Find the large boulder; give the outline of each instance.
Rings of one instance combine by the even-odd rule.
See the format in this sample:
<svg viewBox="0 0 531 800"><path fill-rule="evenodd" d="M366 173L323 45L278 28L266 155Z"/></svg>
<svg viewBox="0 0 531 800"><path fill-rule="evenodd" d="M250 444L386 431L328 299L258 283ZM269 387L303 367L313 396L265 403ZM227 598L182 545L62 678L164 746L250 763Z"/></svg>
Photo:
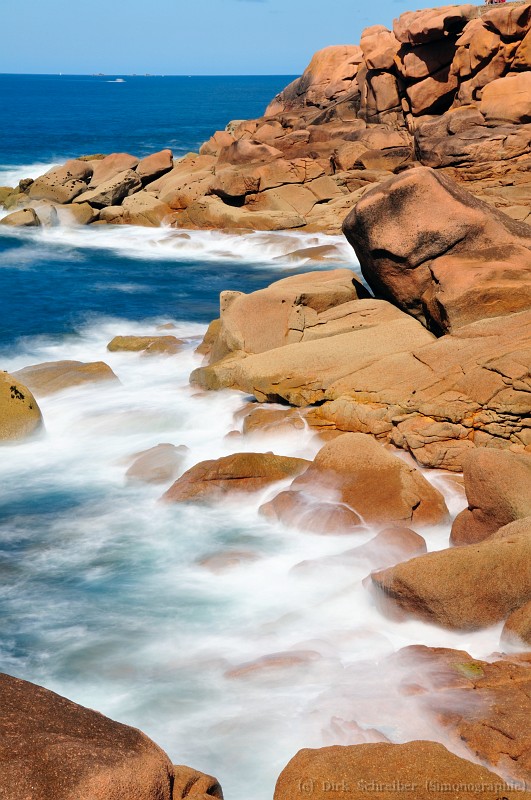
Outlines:
<svg viewBox="0 0 531 800"><path fill-rule="evenodd" d="M218 459L200 462L183 474L162 497L166 502L214 502L231 493L258 491L273 483L292 478L305 470L309 462L303 459L278 456L271 453L238 453Z"/></svg>
<svg viewBox="0 0 531 800"><path fill-rule="evenodd" d="M22 381L38 396L45 396L69 388L96 382L118 382L118 378L109 366L103 362L56 361L37 364L26 367L13 373L13 376Z"/></svg>
<svg viewBox="0 0 531 800"><path fill-rule="evenodd" d="M41 224L37 212L32 208L26 208L13 212L0 219L0 225L3 225L11 227L37 227Z"/></svg>
<svg viewBox="0 0 531 800"><path fill-rule="evenodd" d="M145 226L146 227L158 227L172 214L172 210L167 204L162 202L152 195L143 191L124 198L122 205L123 213L121 216L121 222L125 224Z"/></svg>
<svg viewBox="0 0 531 800"><path fill-rule="evenodd" d="M173 355L179 352L184 344L183 341L172 335L149 335L145 336L135 335L131 335L125 336L117 335L108 343L107 348L110 352L141 352L147 355Z"/></svg>
<svg viewBox="0 0 531 800"><path fill-rule="evenodd" d="M514 523L499 530L489 539L479 543L430 553L371 575L377 598L383 609L393 613L397 608L406 614L452 629L472 630L489 626L501 621L531 599L531 573L529 566L531 555L531 535L530 527L513 529Z"/></svg>
<svg viewBox="0 0 531 800"><path fill-rule="evenodd" d="M468 3L462 5L444 6L418 11L404 12L394 23L394 34L398 41L407 44L418 45L443 40L447 37L457 35L465 26L471 20L478 15L478 8Z"/></svg>
<svg viewBox="0 0 531 800"><path fill-rule="evenodd" d="M531 455L521 455L492 449L478 448L468 452L463 461L463 469L465 489L469 507L458 514L452 526L451 540L454 545L469 544L479 542L489 537L500 528L516 520L531 516Z"/></svg>
<svg viewBox="0 0 531 800"><path fill-rule="evenodd" d="M139 161L135 169L143 184L149 183L162 176L173 168L173 154L171 149L165 149L149 155Z"/></svg>
<svg viewBox="0 0 531 800"><path fill-rule="evenodd" d="M476 800L479 792L485 791L486 796L497 797L502 793L513 800L517 797L531 797L531 792L512 791L502 778L484 767L461 758L450 752L441 744L430 741L412 741L404 744L378 743L325 747L318 749L303 749L296 754L280 774L275 789L274 800L292 800L302 794L307 794L316 800L324 800L332 795L347 795L354 800L361 800L373 794L381 800L396 800L397 794L417 800L443 800L447 798L466 800Z"/></svg>
<svg viewBox="0 0 531 800"><path fill-rule="evenodd" d="M358 255L364 276L374 291L415 316L438 333L450 331L479 319L507 314L531 307L531 232L528 226L517 222L478 200L445 176L429 168L420 167L409 170L366 192L344 222L344 233Z"/></svg>
<svg viewBox="0 0 531 800"><path fill-rule="evenodd" d="M72 160L59 167L53 168L42 176L33 181L29 188L29 198L33 200L46 200L62 204L71 202L77 196L87 188L87 183L91 178L93 171L92 165L88 162L77 160Z"/></svg>
<svg viewBox="0 0 531 800"><path fill-rule="evenodd" d="M359 433L347 433L336 438L324 445L306 471L292 483L289 493L299 503L307 495L306 503L310 509L314 501L334 499L345 505L358 516L357 522L375 523L436 524L446 521L448 512L443 496L423 476L419 471L388 451L370 436ZM284 498L283 503L274 504L278 518L289 520L290 507Z"/></svg>
<svg viewBox="0 0 531 800"><path fill-rule="evenodd" d="M220 299L221 322L219 332L209 360L215 361L232 352L261 353L294 342L301 341L308 328L322 329L326 326L320 316L368 293L352 272L346 268L328 271L312 272L288 277L275 282L266 288L247 295L240 292L222 292Z"/></svg>
<svg viewBox="0 0 531 800"><path fill-rule="evenodd" d="M115 205L119 205L124 198L131 194L138 191L143 187L140 179L134 171L129 169L119 173L108 179L98 183L97 188L87 190L76 196L74 200L75 203L88 203L92 206L99 208Z"/></svg>
<svg viewBox="0 0 531 800"><path fill-rule="evenodd" d="M483 90L479 107L486 119L488 124L511 123L518 124L531 122L531 72L527 71L515 75L502 77L487 84Z"/></svg>
<svg viewBox="0 0 531 800"><path fill-rule="evenodd" d="M183 464L188 448L182 445L178 446L168 443L161 443L142 452L135 454L133 462L126 472L126 479L131 482L136 482L153 484L168 483L176 478Z"/></svg>
<svg viewBox="0 0 531 800"><path fill-rule="evenodd" d="M139 163L137 158L127 153L114 153L92 162L92 176L90 182L90 189L96 188L114 178L119 174L130 170L134 170Z"/></svg>
<svg viewBox="0 0 531 800"><path fill-rule="evenodd" d="M14 376L1 371L0 376L0 442L10 442L26 438L39 431L43 425L42 415L36 400L28 388Z"/></svg>
<svg viewBox="0 0 531 800"><path fill-rule="evenodd" d="M5 674L0 674L0 694L2 713L0 719L0 751L2 800L20 800L25 797L34 800L78 800L82 798L101 798L107 800L172 800L173 766L163 751L141 732L74 703L48 690Z"/></svg>

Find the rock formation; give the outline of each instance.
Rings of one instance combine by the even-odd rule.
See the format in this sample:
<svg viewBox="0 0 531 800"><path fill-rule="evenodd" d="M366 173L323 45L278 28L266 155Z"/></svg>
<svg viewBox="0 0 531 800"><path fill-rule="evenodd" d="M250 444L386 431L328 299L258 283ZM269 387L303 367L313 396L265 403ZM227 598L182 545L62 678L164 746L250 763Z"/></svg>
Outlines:
<svg viewBox="0 0 531 800"><path fill-rule="evenodd" d="M0 442L11 442L23 439L36 433L43 428L42 414L33 395L27 387L14 376L4 372L0 374Z"/></svg>
<svg viewBox="0 0 531 800"><path fill-rule="evenodd" d="M141 159L123 153L73 160L15 188L0 188L0 199L13 213L1 220L1 225L100 224L171 225L184 228L225 228L271 230L299 228L311 231L339 232L343 219L369 187L416 163L436 168L464 185L491 206L500 208L517 221L531 220L531 204L528 176L531 141L530 31L531 7L526 1L491 9L466 4L402 13L391 30L377 24L363 31L359 44L328 46L314 55L304 74L273 99L260 119L229 123L224 131L218 131L196 152L177 160L168 149Z"/></svg>

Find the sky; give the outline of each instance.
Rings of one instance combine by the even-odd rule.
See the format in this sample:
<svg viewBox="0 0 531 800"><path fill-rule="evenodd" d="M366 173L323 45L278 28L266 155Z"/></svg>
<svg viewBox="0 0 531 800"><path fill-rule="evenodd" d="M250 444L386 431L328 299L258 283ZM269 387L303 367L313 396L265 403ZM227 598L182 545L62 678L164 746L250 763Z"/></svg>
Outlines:
<svg viewBox="0 0 531 800"><path fill-rule="evenodd" d="M0 73L52 73L89 74L101 72L111 74L223 75L254 74L296 75L302 72L315 51L331 44L358 43L362 29L373 24L392 25L392 20L405 11L435 6L434 0L308 0L89 0L1 0L1 24Z"/></svg>

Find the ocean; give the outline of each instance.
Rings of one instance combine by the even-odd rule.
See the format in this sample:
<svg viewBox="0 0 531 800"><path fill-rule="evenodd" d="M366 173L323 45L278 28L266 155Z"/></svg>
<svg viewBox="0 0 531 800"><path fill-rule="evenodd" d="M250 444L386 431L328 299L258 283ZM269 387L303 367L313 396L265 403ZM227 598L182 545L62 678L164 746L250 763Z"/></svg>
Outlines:
<svg viewBox="0 0 531 800"><path fill-rule="evenodd" d="M313 458L321 444L309 430L242 441L237 413L249 399L233 392L200 393L189 386L188 375L202 360L194 351L209 321L217 315L220 290L252 291L309 265L303 261L293 263L288 253L329 238L294 233L231 235L220 233L118 227L0 230L0 368L11 372L27 365L62 359L108 362L121 382L67 390L41 399L46 436L1 450L0 471L0 670L42 685L120 721L141 728L168 752L173 761L217 775L229 800L270 799L278 773L299 748L354 742L354 720L360 728L377 727L395 742L412 737L410 707L401 717L396 687L379 684L377 664L401 646L416 643L470 649L478 659L492 651L492 631L470 634L446 633L417 621L393 622L380 615L361 583L369 570L367 563L322 568L323 560L371 539L370 528L354 535L320 536L275 526L258 515L258 507L272 492L209 508L169 506L158 503L164 487L127 482L124 475L135 454L164 441L188 447L183 467L244 449ZM256 117L292 77L5 76L0 76L0 185L13 185L75 155L124 151L140 156L168 146L177 156L193 150L230 120ZM168 324L187 343L181 354L169 358L107 352L106 345L115 334L151 334ZM202 563L207 556L235 551L245 554L239 565L214 573ZM443 475L433 470L428 477L443 490L454 514L464 503ZM352 250L337 236L338 265L358 269ZM423 530L431 550L447 546L448 529Z"/></svg>

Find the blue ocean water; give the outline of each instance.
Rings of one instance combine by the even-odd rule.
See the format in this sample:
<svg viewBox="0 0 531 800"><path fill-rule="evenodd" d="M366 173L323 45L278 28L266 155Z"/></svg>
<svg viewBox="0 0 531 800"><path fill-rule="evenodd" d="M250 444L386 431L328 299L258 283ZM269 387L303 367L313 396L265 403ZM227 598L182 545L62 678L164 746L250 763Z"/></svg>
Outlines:
<svg viewBox="0 0 531 800"><path fill-rule="evenodd" d="M210 319L218 315L220 289L252 290L309 265L288 255L329 238L293 233L235 235L115 226L13 230L0 227L0 369L12 372L30 364L69 359L108 362L120 382L89 385L38 398L45 424L44 435L0 451L0 670L40 684L148 733L174 760L216 775L230 800L270 800L279 771L299 748L352 743L358 727L379 727L392 739L423 738L422 715L400 705L398 687L382 686L373 660L409 643L462 647L460 637L412 621L400 627L381 616L361 584L370 566L328 560L369 539L375 532L364 528L342 537L311 535L268 522L257 508L284 486L209 508L162 504L160 498L167 485L132 482L125 475L136 454L163 442L188 447L178 474L201 461L244 450L312 458L323 443L308 429L254 439L241 437L242 412L250 398L235 392L199 392L189 385L189 373L202 362L194 350ZM168 145L178 155L194 149L230 119L255 117L292 77L172 78L69 76L0 76L0 184L36 175L68 157L97 152L128 151L140 156ZM107 343L117 334L159 334L162 326L184 342L182 352L170 358L108 352ZM350 248L337 237L338 264L356 267ZM447 542L448 530L423 531L431 548ZM490 639L474 634L476 656L492 650ZM394 697L393 709L381 702L382 694ZM455 512L462 506L446 489Z"/></svg>
<svg viewBox="0 0 531 800"><path fill-rule="evenodd" d="M128 152L141 156L169 146L177 156L196 150L216 129L223 129L230 119L260 116L271 98L293 78L286 76L216 77L123 77L124 83L116 83L117 76L0 75L0 106L3 123L0 127L0 186L12 174L34 176L54 163L88 153ZM246 292L265 284L271 275L269 269L241 270L241 258L234 263L225 256L221 271L214 259L202 260L192 253L178 255L179 280L175 280L170 258L149 258L149 248L143 248L140 259L134 249L127 251L100 235L97 248L85 246L84 240L47 242L46 238L3 233L0 237L0 348L22 336L71 332L87 315L107 313L134 319L169 313L193 321L206 321L216 316L219 291L232 283Z"/></svg>

